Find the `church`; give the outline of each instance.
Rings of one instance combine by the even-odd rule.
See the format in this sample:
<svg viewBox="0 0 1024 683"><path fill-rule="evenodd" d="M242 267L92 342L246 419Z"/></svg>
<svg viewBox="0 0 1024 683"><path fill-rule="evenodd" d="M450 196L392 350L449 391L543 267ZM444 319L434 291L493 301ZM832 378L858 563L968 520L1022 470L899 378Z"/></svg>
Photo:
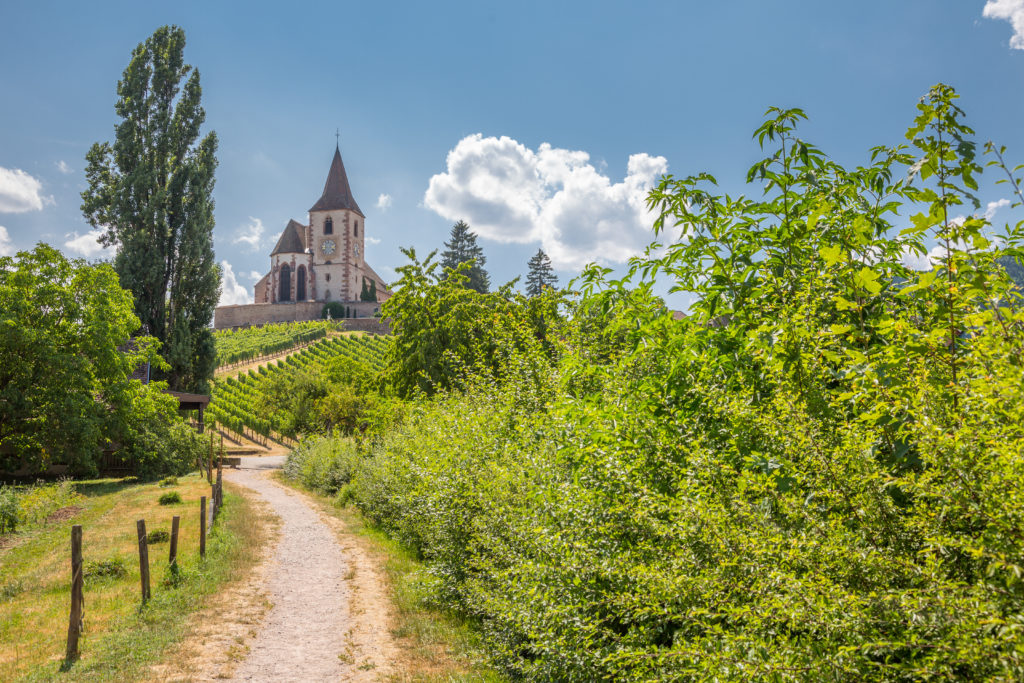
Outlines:
<svg viewBox="0 0 1024 683"><path fill-rule="evenodd" d="M379 313L379 305L392 295L384 281L365 260L365 216L354 199L339 148L336 147L322 195L308 211L308 222L304 224L292 219L288 222L270 254L270 270L254 285L254 304L218 307L215 312L215 329L234 328L268 323L317 319L323 317L324 304L338 301L350 318L372 318Z"/></svg>

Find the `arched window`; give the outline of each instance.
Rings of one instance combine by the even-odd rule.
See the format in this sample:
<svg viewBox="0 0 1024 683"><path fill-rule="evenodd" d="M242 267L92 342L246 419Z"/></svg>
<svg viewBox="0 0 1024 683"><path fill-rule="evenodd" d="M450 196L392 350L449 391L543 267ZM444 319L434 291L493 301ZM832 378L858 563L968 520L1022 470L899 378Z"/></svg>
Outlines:
<svg viewBox="0 0 1024 683"><path fill-rule="evenodd" d="M331 217L326 217L324 225L324 234L333 234L333 221Z"/></svg>
<svg viewBox="0 0 1024 683"><path fill-rule="evenodd" d="M353 226L353 236L358 237L358 221L354 221Z"/></svg>
<svg viewBox="0 0 1024 683"><path fill-rule="evenodd" d="M291 270L289 264L284 264L280 267L279 276L279 280L280 284L279 289L279 301L284 302L291 301Z"/></svg>
<svg viewBox="0 0 1024 683"><path fill-rule="evenodd" d="M306 269L304 265L299 265L296 271L296 301L306 301Z"/></svg>

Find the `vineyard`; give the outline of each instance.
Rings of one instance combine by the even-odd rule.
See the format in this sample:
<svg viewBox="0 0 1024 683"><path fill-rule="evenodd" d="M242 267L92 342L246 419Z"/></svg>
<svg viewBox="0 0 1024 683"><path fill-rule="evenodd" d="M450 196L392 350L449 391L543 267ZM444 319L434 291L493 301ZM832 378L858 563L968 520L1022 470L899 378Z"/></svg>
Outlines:
<svg viewBox="0 0 1024 683"><path fill-rule="evenodd" d="M282 416L265 410L263 396L265 386L280 374L322 368L337 358L349 358L375 370L383 365L385 341L383 337L367 335L331 337L320 341L299 352L247 372L215 382L212 392L212 400L206 412L207 422L213 426L220 426L264 445L271 439L281 442Z"/></svg>
<svg viewBox="0 0 1024 683"><path fill-rule="evenodd" d="M329 321L310 321L293 323L271 324L246 329L217 331L214 336L218 369L224 369L234 365L247 363L267 356L294 348L326 337L331 330L339 329L338 323Z"/></svg>

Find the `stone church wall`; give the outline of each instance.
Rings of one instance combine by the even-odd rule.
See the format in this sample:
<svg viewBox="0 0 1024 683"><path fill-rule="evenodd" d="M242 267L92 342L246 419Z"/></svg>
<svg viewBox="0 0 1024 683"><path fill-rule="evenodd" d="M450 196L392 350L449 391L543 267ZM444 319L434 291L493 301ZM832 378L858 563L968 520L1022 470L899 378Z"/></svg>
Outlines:
<svg viewBox="0 0 1024 683"><path fill-rule="evenodd" d="M269 323L315 320L320 318L324 303L312 301L289 303L258 303L243 305L222 306L215 309L214 329L227 329L239 327L254 326ZM372 302L351 302L344 304L355 311L355 318L345 320L357 326L361 321L378 322L373 316L379 309L379 304ZM364 329L360 327L350 326L350 329ZM378 331L367 329L363 331Z"/></svg>

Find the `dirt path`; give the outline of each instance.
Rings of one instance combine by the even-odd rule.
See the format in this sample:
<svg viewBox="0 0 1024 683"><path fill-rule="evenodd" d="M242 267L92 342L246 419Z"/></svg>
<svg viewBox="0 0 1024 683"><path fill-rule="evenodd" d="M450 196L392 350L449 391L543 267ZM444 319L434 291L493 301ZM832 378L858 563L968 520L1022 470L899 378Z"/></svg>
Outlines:
<svg viewBox="0 0 1024 683"><path fill-rule="evenodd" d="M235 667L233 680L288 681L381 681L392 673L395 650L388 627L388 604L383 583L365 581L375 574L371 561L353 547L343 549L330 525L302 495L275 482L267 471L242 469L225 475L232 481L255 491L280 518L280 535L266 571L264 586L271 608L263 620L254 639L247 643L249 654ZM261 468L275 465L276 458L259 458L258 464ZM366 604L375 604L378 609L366 609Z"/></svg>

